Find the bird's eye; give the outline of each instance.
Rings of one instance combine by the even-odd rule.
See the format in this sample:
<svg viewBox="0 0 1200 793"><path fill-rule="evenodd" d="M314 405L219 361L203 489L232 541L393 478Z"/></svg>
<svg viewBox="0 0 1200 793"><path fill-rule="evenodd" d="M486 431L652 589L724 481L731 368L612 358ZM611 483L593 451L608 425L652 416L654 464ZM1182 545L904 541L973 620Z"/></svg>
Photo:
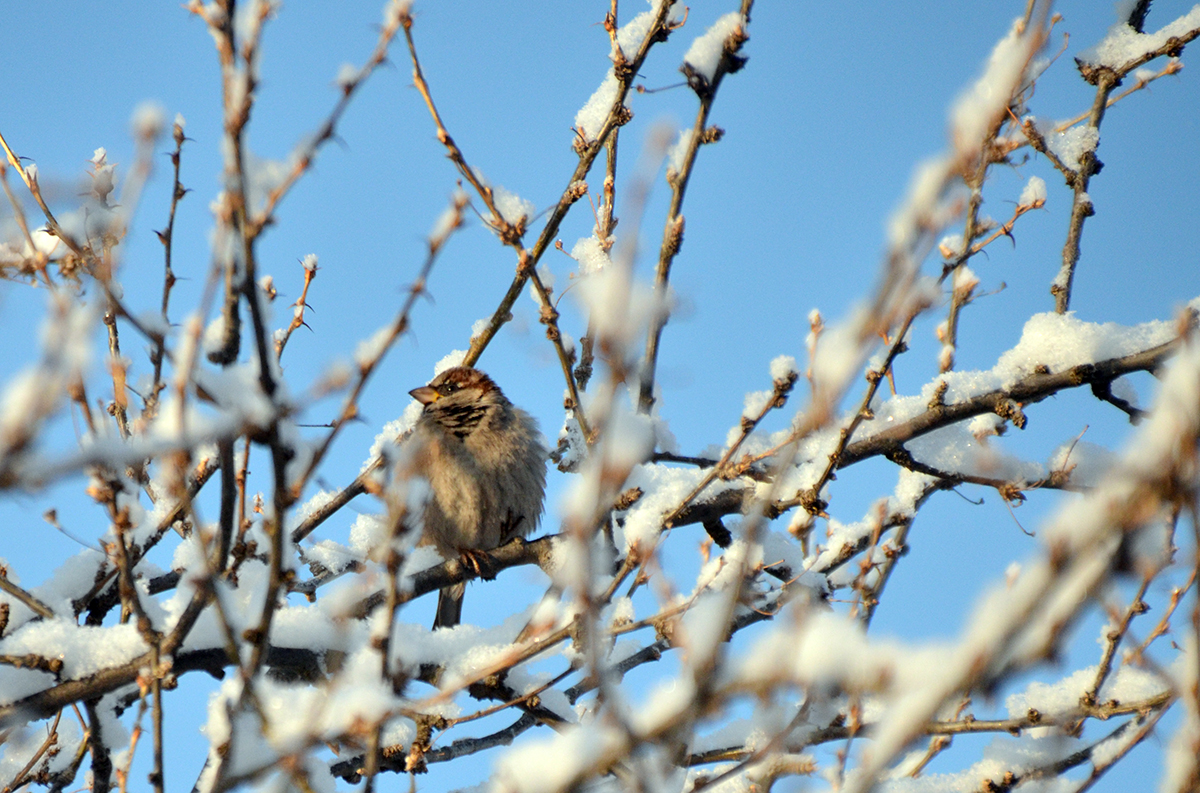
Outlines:
<svg viewBox="0 0 1200 793"><path fill-rule="evenodd" d="M452 381L448 381L443 383L438 387L438 391L442 396L446 396L458 390L458 384Z"/></svg>

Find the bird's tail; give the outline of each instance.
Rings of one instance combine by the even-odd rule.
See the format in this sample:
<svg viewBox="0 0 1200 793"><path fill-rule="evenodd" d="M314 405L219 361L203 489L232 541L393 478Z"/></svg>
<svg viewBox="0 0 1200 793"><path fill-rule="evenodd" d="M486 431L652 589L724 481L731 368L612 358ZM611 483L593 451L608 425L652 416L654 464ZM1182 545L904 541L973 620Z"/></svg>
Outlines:
<svg viewBox="0 0 1200 793"><path fill-rule="evenodd" d="M453 627L460 624L465 586L465 582L440 589L433 629Z"/></svg>

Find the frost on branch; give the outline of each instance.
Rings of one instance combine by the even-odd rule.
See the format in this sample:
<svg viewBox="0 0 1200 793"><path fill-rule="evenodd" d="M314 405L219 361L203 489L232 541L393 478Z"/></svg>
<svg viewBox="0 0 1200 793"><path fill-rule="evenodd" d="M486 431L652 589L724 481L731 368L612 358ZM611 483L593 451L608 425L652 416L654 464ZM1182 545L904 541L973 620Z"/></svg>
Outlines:
<svg viewBox="0 0 1200 793"><path fill-rule="evenodd" d="M1143 61L1147 55L1161 49L1171 40L1190 34L1194 37L1196 29L1200 29L1200 6L1195 6L1187 13L1152 33L1139 32L1123 20L1112 26L1103 40L1076 56L1079 61L1094 66L1103 66L1115 70L1124 70L1127 64Z"/></svg>
<svg viewBox="0 0 1200 793"><path fill-rule="evenodd" d="M717 20L704 34L693 41L684 56L685 71L689 71L696 76L702 78L707 83L712 83L715 78L718 67L727 50L736 51L737 47L729 48L729 42L734 37L744 37L745 18L739 13L728 13Z"/></svg>
<svg viewBox="0 0 1200 793"><path fill-rule="evenodd" d="M1099 132L1095 127L1087 126L1074 126L1063 131L1047 130L1045 134L1046 145L1050 152L1069 169L1078 170L1083 156L1095 150L1099 143Z"/></svg>
<svg viewBox="0 0 1200 793"><path fill-rule="evenodd" d="M380 789L404 780L432 789L484 785L499 791L638 790L990 790L1079 785L1144 752L1162 755L1165 790L1195 788L1198 727L1195 558L1200 387L1199 299L1163 294L1152 309L1085 298L1052 313L1037 275L1064 247L1025 227L1091 204L1078 184L1069 202L1028 144L1063 170L1086 171L1100 138L1099 123L1049 126L1036 118L1075 118L1082 108L1033 89L1053 68L1044 6L1006 28L952 108L942 150L916 167L890 221L876 274L783 257L760 283L696 229L748 195L740 173L714 185L688 156L715 128L653 142L649 174L628 153L640 142L626 101L636 76L685 64L695 110L721 113L755 20L730 7L666 58L658 46L688 20L663 0L603 25L612 49L601 87L575 119L576 155L550 188L530 169L520 182L548 211L538 232L533 205L481 175L546 153L543 131L528 127L528 150L498 165L486 160L494 119L478 118L480 136L453 127L480 103L432 66L418 79L430 8L387 2L375 50L344 54L330 109L280 162L258 159L248 143L270 138L255 108L274 82L259 55L278 3L188 4L215 40L224 108L192 128L221 128L223 139L205 144L172 127L172 167L206 144L224 164L209 252L147 261L124 235L154 227L166 252L183 250L155 217L213 221L171 168L169 206L135 207L167 111L145 105L133 115L131 164L117 141L84 151L84 196L47 198L50 175L6 152L14 222L1 228L0 269L45 308L39 329L6 328L31 351L0 389L0 474L15 538L42 526L78 537L83 547L37 572L15 540L0 572L0 787L121 789L148 774L163 789ZM489 551L422 545L431 471L406 441L423 408L404 393L467 360L484 368L558 440L542 528ZM321 170L322 191L292 191L330 140L356 137L338 124L379 64L407 60L434 134L454 159L451 206L438 217L379 196L399 241L384 261L362 254L362 230L311 247L292 238L291 202L362 192L325 190L342 170ZM1196 26L1193 12L1151 34L1119 28L1081 57L1100 68L1177 53ZM1153 267L1180 281L1179 260L1124 261L1119 281L1100 270L1103 254L1085 246L1077 278L1120 298L1147 291ZM696 277L755 294L751 312L698 303L694 317L668 317ZM352 296L356 336L333 335L320 321L330 275ZM435 593L462 584L470 591L461 625L428 628ZM488 255L446 256L449 238L479 231L475 217L502 237ZM763 156L742 113L724 117L734 158ZM698 168L686 194L674 178L666 217L654 169ZM184 721L195 698L209 703L182 740L156 737L155 723ZM1108 231L1146 246L1110 189ZM815 280L833 281L843 297L804 316ZM533 310L547 337L503 335ZM1116 135L1106 179L1130 154ZM735 247L756 227L719 231ZM470 348L441 342L445 324ZM1133 74L1143 85L1177 69ZM305 324L304 350L288 335Z"/></svg>
<svg viewBox="0 0 1200 793"><path fill-rule="evenodd" d="M607 119L614 113L630 113L629 109L623 102L619 108L614 108L618 98L623 92L622 79L628 79L626 72L629 62L635 58L652 32L661 29L657 21L675 4L675 0L655 0L652 10L640 12L618 29L613 39L614 48L611 57L615 65L610 68L599 86L575 116L574 128L584 144L595 142ZM622 65L622 75L617 75L617 64ZM627 120L617 115L618 124L623 124Z"/></svg>
<svg viewBox="0 0 1200 793"><path fill-rule="evenodd" d="M1047 195L1045 182L1039 177L1034 176L1029 178L1018 199L1018 205L1023 206L1041 206L1046 200Z"/></svg>

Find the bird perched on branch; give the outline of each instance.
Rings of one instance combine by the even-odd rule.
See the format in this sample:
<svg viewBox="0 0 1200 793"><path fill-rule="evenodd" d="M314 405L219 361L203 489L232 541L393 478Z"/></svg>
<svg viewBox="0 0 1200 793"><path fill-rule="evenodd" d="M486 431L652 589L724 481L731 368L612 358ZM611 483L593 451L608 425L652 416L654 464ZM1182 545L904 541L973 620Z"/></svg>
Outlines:
<svg viewBox="0 0 1200 793"><path fill-rule="evenodd" d="M422 543L435 546L446 559L460 556L480 574L485 575L478 552L490 551L518 536L527 536L537 527L543 508L547 452L541 442L536 419L513 405L487 375L476 369L459 366L444 371L425 386L411 390L410 395L424 406L411 439L416 444L415 471L429 480L431 494L425 510ZM441 589L433 629L456 626L460 621L465 582Z"/></svg>

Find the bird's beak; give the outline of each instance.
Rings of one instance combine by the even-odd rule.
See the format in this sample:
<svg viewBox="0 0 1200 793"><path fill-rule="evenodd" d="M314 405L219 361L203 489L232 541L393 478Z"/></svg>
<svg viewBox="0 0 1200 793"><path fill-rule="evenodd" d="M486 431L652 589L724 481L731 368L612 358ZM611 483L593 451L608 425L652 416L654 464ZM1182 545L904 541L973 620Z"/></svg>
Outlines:
<svg viewBox="0 0 1200 793"><path fill-rule="evenodd" d="M428 405L436 401L441 396L436 390L428 386L424 386L414 389L409 392L411 396L423 405Z"/></svg>

